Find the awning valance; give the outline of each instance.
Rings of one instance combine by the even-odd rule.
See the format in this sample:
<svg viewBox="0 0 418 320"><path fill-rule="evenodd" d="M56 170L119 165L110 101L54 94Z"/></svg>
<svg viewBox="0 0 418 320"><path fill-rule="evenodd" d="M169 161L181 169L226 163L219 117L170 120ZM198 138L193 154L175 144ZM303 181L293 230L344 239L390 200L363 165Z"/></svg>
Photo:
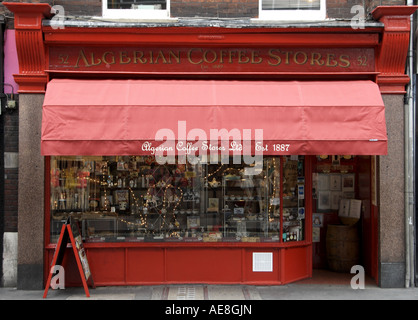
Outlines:
<svg viewBox="0 0 418 320"><path fill-rule="evenodd" d="M215 143L225 140L244 142L251 139L253 147L263 147L264 154L275 155L295 154L300 155L332 154L337 155L382 155L387 153L387 140L384 105L377 85L370 81L251 81L198 80L78 80L54 79L48 84L43 107L42 134L42 155L139 155L153 153L160 145L169 146L187 145L199 140L208 154Z"/></svg>

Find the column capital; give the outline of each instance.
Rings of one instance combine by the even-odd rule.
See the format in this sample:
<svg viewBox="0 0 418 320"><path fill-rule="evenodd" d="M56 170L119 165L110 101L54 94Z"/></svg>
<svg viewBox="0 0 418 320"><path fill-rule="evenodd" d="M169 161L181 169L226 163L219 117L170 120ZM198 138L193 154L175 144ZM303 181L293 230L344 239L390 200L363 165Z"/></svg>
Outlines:
<svg viewBox="0 0 418 320"><path fill-rule="evenodd" d="M409 45L410 35L410 15L417 10L418 6L379 6L372 11L372 15L374 19L384 23L384 28L381 43L377 51L377 71L381 73L377 77L377 81L383 94L405 94L405 86L409 83L410 79L405 73L405 68Z"/></svg>
<svg viewBox="0 0 418 320"><path fill-rule="evenodd" d="M19 64L19 74L14 75L14 79L19 85L19 93L44 93L47 81L47 75L45 72L46 57L42 31L42 19L51 17L51 6L46 3L20 3L2 2L7 9L14 13L15 23L14 25L16 34L16 45Z"/></svg>

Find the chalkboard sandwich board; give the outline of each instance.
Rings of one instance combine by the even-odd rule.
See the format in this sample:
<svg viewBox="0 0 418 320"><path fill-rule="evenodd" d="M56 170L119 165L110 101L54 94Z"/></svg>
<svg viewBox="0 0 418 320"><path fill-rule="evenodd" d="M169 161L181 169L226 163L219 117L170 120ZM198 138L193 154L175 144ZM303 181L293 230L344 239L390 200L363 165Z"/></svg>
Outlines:
<svg viewBox="0 0 418 320"><path fill-rule="evenodd" d="M54 254L43 297L46 298L51 282L52 277L54 274L55 266L61 266L65 254L68 241L70 241L82 282L87 297L90 297L87 282L90 278L93 288L95 288L89 265L85 249L84 248L79 228L77 222L70 216L63 225L61 231Z"/></svg>

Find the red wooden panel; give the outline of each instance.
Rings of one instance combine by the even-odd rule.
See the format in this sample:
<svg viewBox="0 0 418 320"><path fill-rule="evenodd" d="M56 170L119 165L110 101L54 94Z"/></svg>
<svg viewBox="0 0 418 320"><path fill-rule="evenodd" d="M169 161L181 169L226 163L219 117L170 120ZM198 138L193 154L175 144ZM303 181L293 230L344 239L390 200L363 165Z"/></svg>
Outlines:
<svg viewBox="0 0 418 320"><path fill-rule="evenodd" d="M290 282L312 276L311 249L310 245L301 247L277 248L268 247L264 248L222 247L205 248L199 247L190 248L180 247L157 247L151 248L139 247L87 248L87 254L93 279L96 286L116 285L139 285L171 283L208 283L215 284L238 283L276 285ZM73 254L68 247L63 263L65 270L66 286L82 286L81 280ZM253 272L253 256L253 252L273 252L273 272ZM53 250L48 250L47 261L52 262Z"/></svg>
<svg viewBox="0 0 418 320"><path fill-rule="evenodd" d="M166 278L167 282L199 283L240 283L242 278L241 253L242 248L168 248L166 255Z"/></svg>
<svg viewBox="0 0 418 320"><path fill-rule="evenodd" d="M361 253L362 253L360 262L364 267L367 275L371 274L372 256L373 245L372 247L373 228L371 206L371 161L370 157L358 157L358 173L357 177L358 185L358 199L362 200L362 211L360 223L361 223L361 235L360 239Z"/></svg>
<svg viewBox="0 0 418 320"><path fill-rule="evenodd" d="M371 275L375 280L377 284L378 282L379 276L378 272L379 272L378 260L379 236L378 227L379 209L378 207L373 205L372 208L372 216L371 220L372 222L372 226L371 233L372 231L371 240Z"/></svg>
<svg viewBox="0 0 418 320"><path fill-rule="evenodd" d="M164 248L128 248L127 252L126 283L131 284L161 283L164 282Z"/></svg>
<svg viewBox="0 0 418 320"><path fill-rule="evenodd" d="M310 277L312 274L312 269L311 267L309 250L312 250L311 245L306 247L295 247L291 248L281 249L281 256L282 262L281 264L284 271L282 273L282 282L287 283L306 278Z"/></svg>
<svg viewBox="0 0 418 320"><path fill-rule="evenodd" d="M93 279L96 285L116 285L125 283L125 248L103 248L98 249L87 249L87 254Z"/></svg>
<svg viewBox="0 0 418 320"><path fill-rule="evenodd" d="M258 249L245 249L245 258L243 262L244 268L244 278L245 282L250 283L267 284L271 285L280 283L280 271L282 267L280 264L279 249L273 249L267 248L263 249L262 248ZM263 272L253 271L253 252L269 252L273 253L273 272Z"/></svg>

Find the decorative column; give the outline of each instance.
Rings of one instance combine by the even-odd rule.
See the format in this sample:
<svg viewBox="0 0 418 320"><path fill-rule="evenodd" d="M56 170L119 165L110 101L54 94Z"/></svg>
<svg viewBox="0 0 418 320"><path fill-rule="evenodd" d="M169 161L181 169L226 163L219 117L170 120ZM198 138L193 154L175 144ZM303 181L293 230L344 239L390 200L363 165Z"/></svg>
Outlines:
<svg viewBox="0 0 418 320"><path fill-rule="evenodd" d="M374 19L384 23L384 29L381 44L377 53L377 71L381 73L377 77L377 83L379 84L382 94L406 94L405 87L409 82L409 78L405 73L405 64L407 57L409 44L410 26L410 16L417 10L418 6L381 6L372 11L372 15Z"/></svg>
<svg viewBox="0 0 418 320"><path fill-rule="evenodd" d="M46 61L45 47L43 42L42 19L50 16L51 7L44 3L33 4L29 3L2 3L14 13L15 21L17 53L19 64L19 74L13 76L19 87L19 131L18 186L18 249L17 272L17 289L35 290L44 288L43 276L44 272L44 247L45 169L44 158L41 154L40 146L42 119L42 108L47 81L47 75L45 71Z"/></svg>
<svg viewBox="0 0 418 320"><path fill-rule="evenodd" d="M15 19L16 42L19 65L19 74L14 75L15 80L19 87L19 93L44 93L47 80L47 76L45 72L46 58L42 30L42 19L52 17L50 4L45 3L41 3L34 5L30 3L16 3L2 2L10 11L14 13Z"/></svg>
<svg viewBox="0 0 418 320"><path fill-rule="evenodd" d="M374 18L385 24L380 45L377 51L377 71L381 73L377 77L377 82L380 87L384 103L388 137L388 155L379 157L378 183L379 195L379 205L378 226L379 234L378 263L379 285L384 288L404 287L406 271L405 220L405 174L404 165L407 160L405 156L405 137L404 96L406 92L405 87L410 81L409 77L405 72L410 36L410 15L415 12L418 6L388 6L384 7L377 7L372 13Z"/></svg>

